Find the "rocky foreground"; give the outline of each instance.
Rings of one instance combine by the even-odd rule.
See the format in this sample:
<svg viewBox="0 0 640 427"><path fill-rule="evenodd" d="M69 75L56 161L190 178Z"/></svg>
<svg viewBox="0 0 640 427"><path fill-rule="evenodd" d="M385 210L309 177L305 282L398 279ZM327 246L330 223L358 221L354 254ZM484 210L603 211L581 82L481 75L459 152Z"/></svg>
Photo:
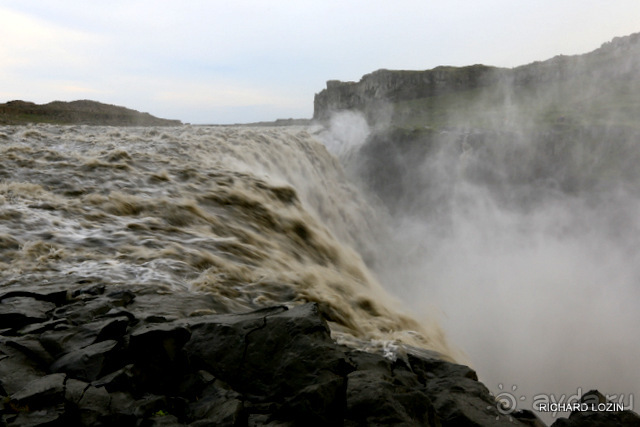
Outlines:
<svg viewBox="0 0 640 427"><path fill-rule="evenodd" d="M217 314L221 307L211 295L172 292L150 287L109 287L93 283L72 292L52 284L29 290L5 290L0 296L0 425L15 426L101 426L148 426L369 425L466 426L543 425L530 410L504 414L471 368L441 360L435 353L409 348L394 360L335 344L317 304L307 304L290 308L278 306L243 314ZM555 423L562 426L585 425L639 425L640 419L633 411L614 413L576 413Z"/></svg>

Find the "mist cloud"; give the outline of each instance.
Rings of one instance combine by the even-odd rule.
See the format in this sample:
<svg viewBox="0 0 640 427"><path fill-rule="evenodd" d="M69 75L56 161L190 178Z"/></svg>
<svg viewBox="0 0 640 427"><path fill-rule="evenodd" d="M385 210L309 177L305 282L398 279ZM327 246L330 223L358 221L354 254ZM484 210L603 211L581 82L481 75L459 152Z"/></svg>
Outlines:
<svg viewBox="0 0 640 427"><path fill-rule="evenodd" d="M610 111L597 122L541 122L540 113L556 102L555 88L523 102L506 86L503 101L495 103L495 93L486 92L476 99L476 106L499 105L496 110L478 108L451 112L450 123L463 126L409 131L393 130L370 134L362 133L362 117L354 113L334 115L330 128L334 133L347 128L342 146L356 148L334 150L360 186L368 190L389 235L381 241L374 269L384 285L419 316L438 315L451 343L461 349L486 385L495 392L499 384L516 385L519 393L530 399L519 407L531 409L531 398L539 393L569 394L596 388L607 394L637 394L640 377L635 366L640 346L634 338L640 319L637 307L640 296L640 195L635 164L640 151L637 131L618 124L621 112ZM584 96L598 96L596 87ZM582 111L568 111L578 120Z"/></svg>

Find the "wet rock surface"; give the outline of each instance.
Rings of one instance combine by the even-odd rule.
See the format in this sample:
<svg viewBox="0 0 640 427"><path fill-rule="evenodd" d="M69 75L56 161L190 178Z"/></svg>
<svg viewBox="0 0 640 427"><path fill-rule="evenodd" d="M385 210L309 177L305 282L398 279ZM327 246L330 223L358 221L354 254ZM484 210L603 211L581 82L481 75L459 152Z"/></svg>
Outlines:
<svg viewBox="0 0 640 427"><path fill-rule="evenodd" d="M529 410L501 416L492 396L470 368L441 360L434 352L408 348L393 360L336 344L317 305L277 306L242 314L218 313L219 306L210 295L164 292L152 287L109 287L93 285L71 292L55 289L0 293L1 320L0 353L0 426L65 426L74 425L169 426L348 425L419 425L424 426L543 425ZM615 421L637 420L637 415L627 411ZM570 419L564 425L577 425Z"/></svg>

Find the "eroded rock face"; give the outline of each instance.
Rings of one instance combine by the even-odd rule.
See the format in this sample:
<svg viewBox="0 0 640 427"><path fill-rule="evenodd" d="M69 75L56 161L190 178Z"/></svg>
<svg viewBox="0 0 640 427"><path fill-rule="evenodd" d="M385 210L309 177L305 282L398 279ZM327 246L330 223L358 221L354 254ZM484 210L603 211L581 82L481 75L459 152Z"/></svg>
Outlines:
<svg viewBox="0 0 640 427"><path fill-rule="evenodd" d="M381 69L366 75L358 82L344 82L333 80L327 82L327 87L314 97L314 120L327 120L333 112L344 110L376 110L379 106L375 103L382 102L394 102L435 96L492 85L500 80L504 71L498 68L481 65L474 65L466 67L438 67L431 70L418 71L392 70Z"/></svg>
<svg viewBox="0 0 640 427"><path fill-rule="evenodd" d="M0 293L2 313L16 312L26 316L3 317L0 341L0 424L9 426L128 425L252 426L263 425L418 425L422 426L499 425L543 425L530 411L512 413L511 421L499 414L492 396L470 368L441 360L434 353L408 347L395 360L338 345L331 339L330 331L316 303L290 307L278 306L243 314L217 313L219 306L211 296L189 293L163 292L151 287L110 287L94 285L68 293L60 289ZM26 303L35 301L32 312L25 309Z"/></svg>
<svg viewBox="0 0 640 427"><path fill-rule="evenodd" d="M603 86L622 81L630 83L637 80L637 73L640 68L640 32L624 37L618 37L587 54L570 56L560 55L553 58L509 69L480 65L473 65L462 67L442 66L427 70L391 70L381 69L365 75L357 82L327 81L326 88L315 95L314 102L314 120L324 121L330 118L333 113L348 110L356 110L365 113L371 125L375 124L376 112L385 104L392 104L402 101L431 98L457 93L471 101L474 95L473 91L487 89L495 94L507 88L511 89L527 87L543 91L556 91L561 87L581 82L577 87Z"/></svg>
<svg viewBox="0 0 640 427"><path fill-rule="evenodd" d="M640 426L640 416L634 412L628 410L622 411L617 411L595 410L599 407L604 409L613 407L613 402L608 401L605 396L600 393L596 390L591 390L583 395L580 399L579 404L582 408L582 410L572 412L568 418L561 418L554 422L551 427L570 427L587 426L591 427L620 426Z"/></svg>

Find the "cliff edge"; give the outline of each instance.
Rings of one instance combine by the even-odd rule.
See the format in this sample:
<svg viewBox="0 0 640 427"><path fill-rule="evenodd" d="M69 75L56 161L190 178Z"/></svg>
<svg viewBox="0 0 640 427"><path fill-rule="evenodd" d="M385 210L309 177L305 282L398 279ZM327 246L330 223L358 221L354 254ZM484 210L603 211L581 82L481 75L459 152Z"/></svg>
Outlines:
<svg viewBox="0 0 640 427"><path fill-rule="evenodd" d="M536 117L542 121L576 115L598 120L602 110L625 110L620 120L631 123L635 122L640 108L637 101L640 88L637 77L640 73L640 32L624 37L618 37L589 53L570 56L560 55L548 60L512 68L502 68L480 65L461 67L442 66L422 71L390 70L383 69L365 75L357 82L328 81L325 89L316 94L314 100L314 120L327 121L333 113L346 110L362 111L371 123L379 122L382 111L393 124L416 126L442 127L459 125L462 118L466 126L486 127L488 121L493 124L515 110L529 117ZM468 117L471 110L474 117Z"/></svg>

